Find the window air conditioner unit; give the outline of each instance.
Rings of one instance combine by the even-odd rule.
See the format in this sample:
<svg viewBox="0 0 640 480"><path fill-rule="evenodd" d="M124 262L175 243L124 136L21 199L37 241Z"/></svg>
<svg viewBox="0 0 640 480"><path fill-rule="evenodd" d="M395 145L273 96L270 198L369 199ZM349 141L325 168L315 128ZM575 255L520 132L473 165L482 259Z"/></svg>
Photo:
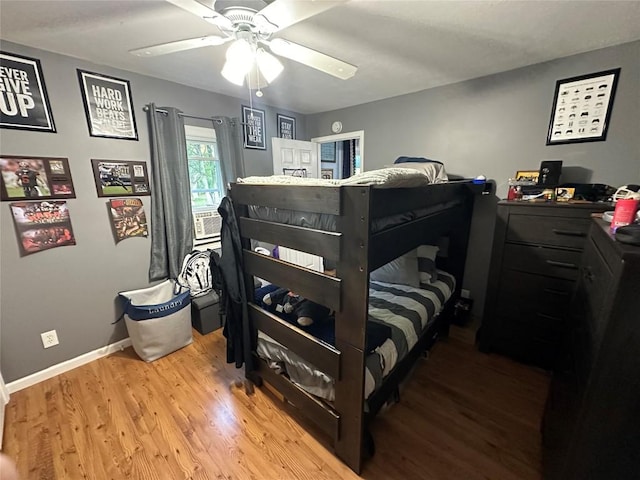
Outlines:
<svg viewBox="0 0 640 480"><path fill-rule="evenodd" d="M193 221L195 233L195 240L199 240L219 236L221 227L221 217L216 210L207 210L209 211L193 212Z"/></svg>

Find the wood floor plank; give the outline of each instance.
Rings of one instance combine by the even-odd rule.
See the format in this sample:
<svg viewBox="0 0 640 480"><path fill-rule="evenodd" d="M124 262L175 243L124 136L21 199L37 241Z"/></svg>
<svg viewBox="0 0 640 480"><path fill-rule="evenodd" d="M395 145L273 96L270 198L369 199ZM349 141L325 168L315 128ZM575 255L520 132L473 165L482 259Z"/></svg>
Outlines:
<svg viewBox="0 0 640 480"><path fill-rule="evenodd" d="M150 479L169 480L190 479L323 480L360 478L335 457L327 440L314 425L295 414L295 408L264 388L248 396L243 387L243 371L225 363L225 341L220 331L203 336L194 331L194 344L152 363L141 362L130 348L13 394L6 410L4 451L15 460L22 479ZM548 374L495 355L485 355L459 339L471 337L463 334L437 343L428 360L421 360L402 389L401 402L385 409L371 426L376 443L376 455L365 463L361 478L372 480L405 479L462 479L537 480L541 478L539 424L549 381Z"/></svg>

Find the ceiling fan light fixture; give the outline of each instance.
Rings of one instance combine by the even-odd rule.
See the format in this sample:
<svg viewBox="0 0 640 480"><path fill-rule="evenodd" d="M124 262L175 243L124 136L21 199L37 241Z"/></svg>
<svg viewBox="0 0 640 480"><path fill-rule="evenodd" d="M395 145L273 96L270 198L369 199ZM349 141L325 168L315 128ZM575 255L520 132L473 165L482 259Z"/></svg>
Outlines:
<svg viewBox="0 0 640 480"><path fill-rule="evenodd" d="M239 63L249 63L253 62L254 56L254 49L250 43L245 38L239 38L231 44L227 50L226 55L227 61L231 61Z"/></svg>
<svg viewBox="0 0 640 480"><path fill-rule="evenodd" d="M254 62L254 50L252 46L247 40L241 38L234 41L227 50L226 55L226 61L221 72L222 76L230 82L239 86L244 85L244 79L251 69Z"/></svg>
<svg viewBox="0 0 640 480"><path fill-rule="evenodd" d="M250 68L250 64L239 62L232 60L227 60L221 71L221 75L230 82L239 86L241 86L244 84L244 80L248 72L247 64Z"/></svg>
<svg viewBox="0 0 640 480"><path fill-rule="evenodd" d="M274 56L262 48L258 48L256 55L256 61L261 74L268 84L276 79L284 69L284 67L280 61Z"/></svg>

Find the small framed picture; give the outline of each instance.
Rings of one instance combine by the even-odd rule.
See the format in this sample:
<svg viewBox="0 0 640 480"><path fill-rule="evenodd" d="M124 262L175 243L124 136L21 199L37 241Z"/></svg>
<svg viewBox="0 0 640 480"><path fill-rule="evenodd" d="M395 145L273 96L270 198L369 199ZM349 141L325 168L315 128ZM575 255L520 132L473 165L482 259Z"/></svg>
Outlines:
<svg viewBox="0 0 640 480"><path fill-rule="evenodd" d="M522 171L517 171L515 177L516 182L525 182L531 184L537 184L539 177L539 170L524 170Z"/></svg>
<svg viewBox="0 0 640 480"><path fill-rule="evenodd" d="M567 201L572 200L575 194L575 187L560 187L556 188L556 200L559 201Z"/></svg>
<svg viewBox="0 0 640 480"><path fill-rule="evenodd" d="M325 168L321 169L321 178L324 179L333 179L334 175L333 169L323 169Z"/></svg>
<svg viewBox="0 0 640 480"><path fill-rule="evenodd" d="M333 141L328 143L322 143L320 146L320 158L321 162L325 162L334 163L336 162L336 145Z"/></svg>
<svg viewBox="0 0 640 480"><path fill-rule="evenodd" d="M150 195L149 179L145 162L137 161L126 161L106 160L92 159L92 165L97 192L99 197L118 197L136 195Z"/></svg>
<svg viewBox="0 0 640 480"><path fill-rule="evenodd" d="M129 81L115 78L105 75L77 69L90 136L132 140L138 140L135 118L132 101Z"/></svg>
<svg viewBox="0 0 640 480"><path fill-rule="evenodd" d="M0 52L0 65L4 82L2 84L2 105L9 104L8 108L0 108L0 127L25 130L50 132L55 133L56 131L39 59L31 58L4 52Z"/></svg>
<svg viewBox="0 0 640 480"><path fill-rule="evenodd" d="M565 79L557 81L555 91L547 137L547 145L595 141L605 141L611 114L612 107L621 68L610 70Z"/></svg>
<svg viewBox="0 0 640 480"><path fill-rule="evenodd" d="M74 187L67 158L32 157L1 155L0 160L1 184L0 195L2 201L22 199L28 200L62 198L76 198Z"/></svg>
<svg viewBox="0 0 640 480"><path fill-rule="evenodd" d="M244 147L248 149L257 149L266 150L265 112L263 110L242 106L242 116L244 143Z"/></svg>
<svg viewBox="0 0 640 480"><path fill-rule="evenodd" d="M296 139L296 120L295 118L279 114L277 114L278 134L278 138L291 139Z"/></svg>

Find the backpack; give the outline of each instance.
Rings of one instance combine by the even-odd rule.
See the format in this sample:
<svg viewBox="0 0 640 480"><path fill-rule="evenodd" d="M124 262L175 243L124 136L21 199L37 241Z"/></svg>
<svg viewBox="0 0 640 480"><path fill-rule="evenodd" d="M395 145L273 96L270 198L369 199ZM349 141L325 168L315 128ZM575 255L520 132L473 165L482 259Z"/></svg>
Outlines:
<svg viewBox="0 0 640 480"><path fill-rule="evenodd" d="M211 250L199 251L195 250L185 256L177 281L180 286L190 289L191 298L199 297L208 293L213 289L213 280L211 271L210 260L211 254L216 253Z"/></svg>

